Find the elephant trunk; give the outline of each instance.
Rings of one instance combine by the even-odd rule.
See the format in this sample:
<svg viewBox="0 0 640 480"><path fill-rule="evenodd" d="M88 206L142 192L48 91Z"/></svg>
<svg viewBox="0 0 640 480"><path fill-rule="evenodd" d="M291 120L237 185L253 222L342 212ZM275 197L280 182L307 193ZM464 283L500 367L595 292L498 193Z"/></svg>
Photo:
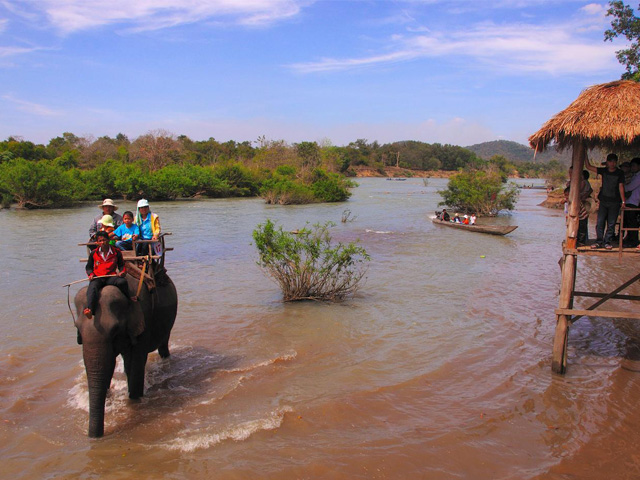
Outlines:
<svg viewBox="0 0 640 480"><path fill-rule="evenodd" d="M114 372L116 356L110 343L85 343L83 346L83 354L88 384L89 396L89 429L88 433L89 437L101 437L104 433L104 419L106 395Z"/></svg>

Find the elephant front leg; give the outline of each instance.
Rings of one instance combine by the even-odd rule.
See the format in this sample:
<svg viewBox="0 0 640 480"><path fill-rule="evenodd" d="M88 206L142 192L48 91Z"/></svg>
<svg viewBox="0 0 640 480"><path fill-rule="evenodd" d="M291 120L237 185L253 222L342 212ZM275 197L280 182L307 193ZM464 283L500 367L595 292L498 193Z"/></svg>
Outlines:
<svg viewBox="0 0 640 480"><path fill-rule="evenodd" d="M169 357L170 353L168 344L168 340L159 346L158 351L160 357L164 359Z"/></svg>
<svg viewBox="0 0 640 480"><path fill-rule="evenodd" d="M123 354L125 370L127 377L129 396L130 399L138 399L144 395L144 384L145 370L147 359L147 353L141 349L137 349L134 347L127 355Z"/></svg>

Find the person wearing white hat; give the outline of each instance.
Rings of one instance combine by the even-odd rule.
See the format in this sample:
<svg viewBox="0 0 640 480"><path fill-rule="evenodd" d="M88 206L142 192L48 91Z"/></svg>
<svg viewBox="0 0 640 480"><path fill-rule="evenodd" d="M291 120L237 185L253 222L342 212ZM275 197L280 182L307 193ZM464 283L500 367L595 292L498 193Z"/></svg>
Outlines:
<svg viewBox="0 0 640 480"><path fill-rule="evenodd" d="M154 213L151 213L148 200L144 199L140 199L137 204L137 210L135 223L140 228L140 240L152 240L156 241L160 235L161 231L160 223L158 215ZM144 255L148 250L148 244L141 243L137 245L137 255Z"/></svg>
<svg viewBox="0 0 640 480"><path fill-rule="evenodd" d="M101 221L104 215L110 215L113 220L114 228L116 228L123 223L122 216L114 212L119 208L115 204L112 199L107 198L98 206L102 209L102 213L94 218L93 222L89 230L90 240L93 241L95 237L96 232L100 230L102 226Z"/></svg>

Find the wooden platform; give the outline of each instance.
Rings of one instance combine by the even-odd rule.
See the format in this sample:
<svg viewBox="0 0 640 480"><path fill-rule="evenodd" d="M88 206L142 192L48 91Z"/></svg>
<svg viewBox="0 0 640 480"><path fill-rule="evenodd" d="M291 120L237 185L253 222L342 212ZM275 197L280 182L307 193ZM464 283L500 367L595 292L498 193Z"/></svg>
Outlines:
<svg viewBox="0 0 640 480"><path fill-rule="evenodd" d="M621 255L626 258L635 258L640 259L640 249L636 248L624 248L620 249L617 245L613 245L613 249L609 250L602 248L591 249L590 244L584 246L580 246L575 249L567 249L564 241L563 244L563 254L573 255L598 256L604 256L613 259L613 256L619 256Z"/></svg>

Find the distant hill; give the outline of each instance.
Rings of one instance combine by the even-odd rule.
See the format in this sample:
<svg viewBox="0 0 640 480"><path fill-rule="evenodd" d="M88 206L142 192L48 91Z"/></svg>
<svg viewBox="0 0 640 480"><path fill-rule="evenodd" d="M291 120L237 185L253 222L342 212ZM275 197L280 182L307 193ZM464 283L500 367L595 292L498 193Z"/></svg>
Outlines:
<svg viewBox="0 0 640 480"><path fill-rule="evenodd" d="M539 152L534 156L534 150L527 146L513 141L500 140L496 140L465 147L470 150L483 159L488 159L495 155L501 155L511 161L525 162L546 163L553 159L555 159L564 164L569 165L571 161L571 151L558 152L553 148L549 149L544 152Z"/></svg>

